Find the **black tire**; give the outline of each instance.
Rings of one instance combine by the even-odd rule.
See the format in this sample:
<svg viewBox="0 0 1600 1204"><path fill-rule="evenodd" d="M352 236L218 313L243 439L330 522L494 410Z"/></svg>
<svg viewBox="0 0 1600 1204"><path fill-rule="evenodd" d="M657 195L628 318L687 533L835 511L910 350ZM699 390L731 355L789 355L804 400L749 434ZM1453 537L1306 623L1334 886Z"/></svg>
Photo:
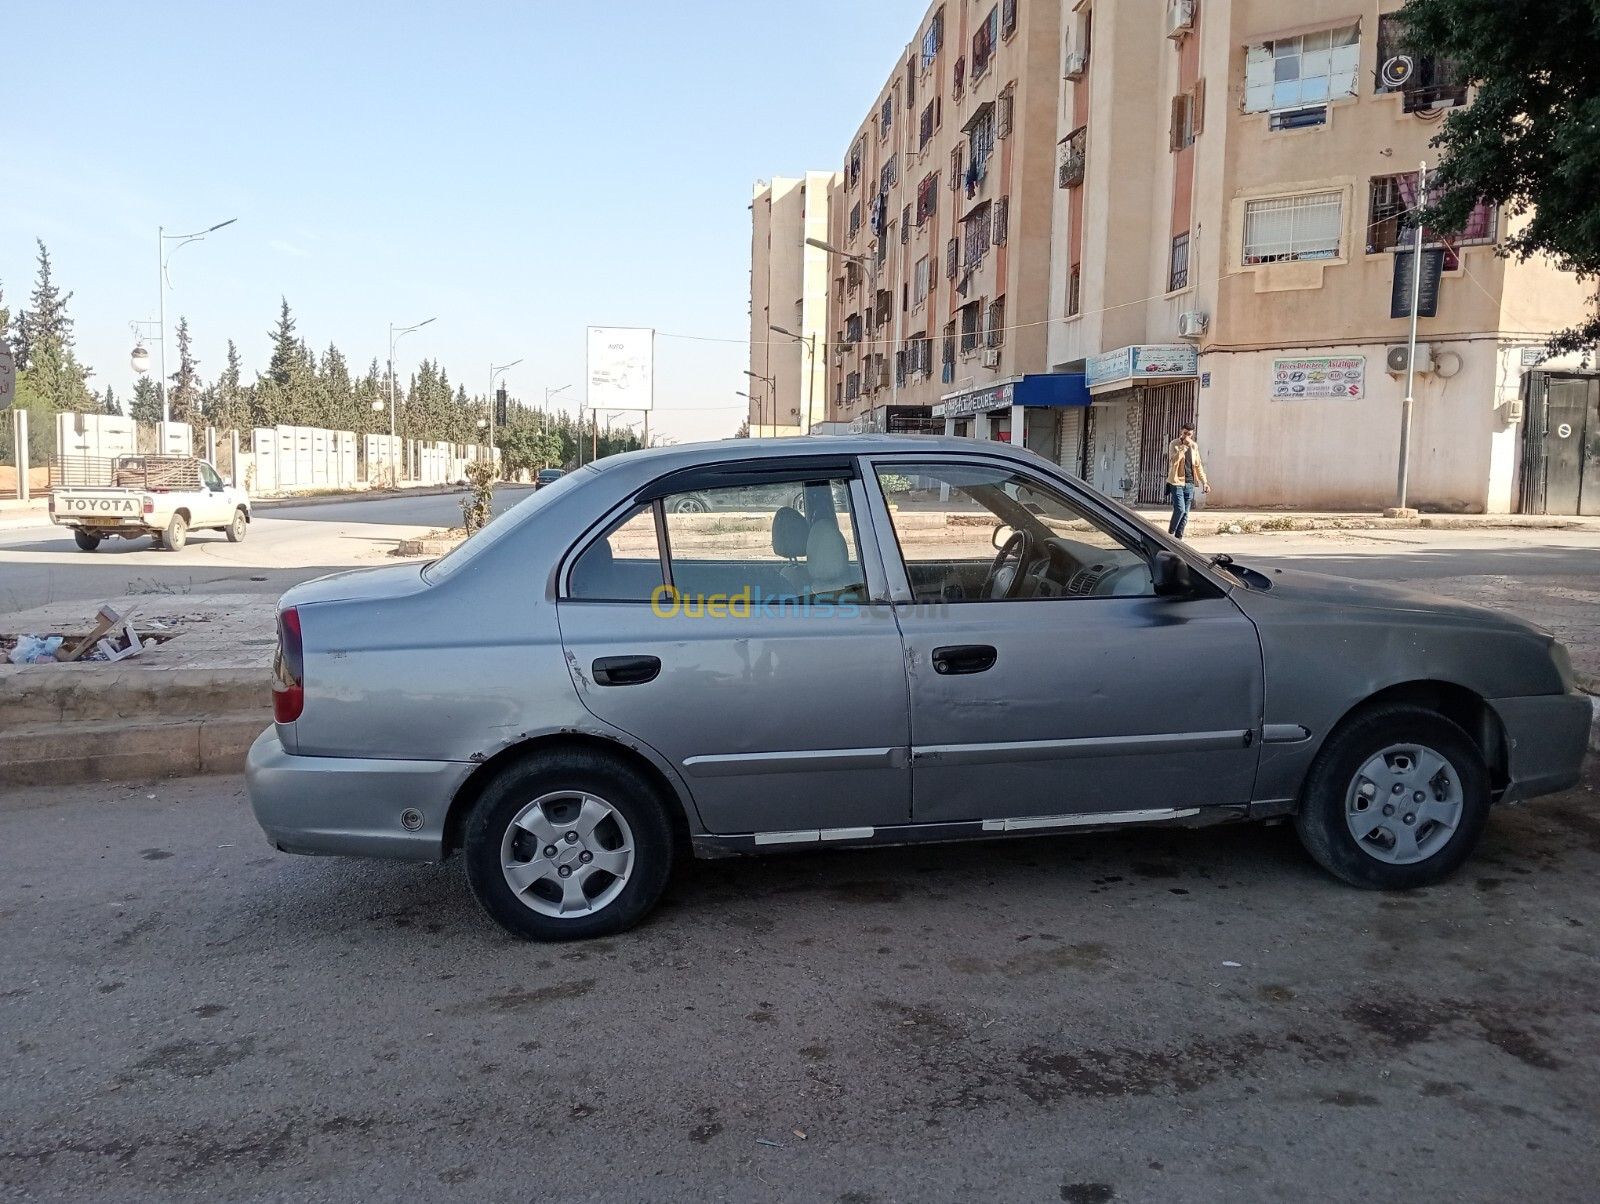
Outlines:
<svg viewBox="0 0 1600 1204"><path fill-rule="evenodd" d="M175 513L159 539L159 547L165 550L174 552L181 551L186 544L188 533L188 520L180 513Z"/></svg>
<svg viewBox="0 0 1600 1204"><path fill-rule="evenodd" d="M623 760L585 751L563 751L536 755L506 767L484 791L468 820L463 844L467 877L473 894L490 917L511 934L527 940L566 941L614 935L635 926L653 909L666 885L673 866L675 846L664 803L654 785ZM625 820L632 837L633 864L619 893L596 911L564 918L540 913L513 890L502 867L501 850L514 821L534 799L576 791L599 797Z"/></svg>
<svg viewBox="0 0 1600 1204"><path fill-rule="evenodd" d="M232 543L241 543L247 534L248 520L244 510L241 508L236 510L235 514L225 530L228 541Z"/></svg>
<svg viewBox="0 0 1600 1204"><path fill-rule="evenodd" d="M101 537L79 529L74 529L74 540L79 549L86 552L96 551L102 541Z"/></svg>
<svg viewBox="0 0 1600 1204"><path fill-rule="evenodd" d="M671 506L672 513L687 514L695 514L708 512L709 507L704 500L695 495L686 495L675 499Z"/></svg>
<svg viewBox="0 0 1600 1204"><path fill-rule="evenodd" d="M1350 719L1328 739L1308 774L1295 824L1300 840L1315 861L1343 882L1366 889L1407 890L1437 883L1458 869L1472 852L1481 837L1491 803L1489 776L1480 750L1466 732L1449 719L1418 705L1387 704L1376 706ZM1371 760L1394 746L1413 744L1432 750L1454 768L1461 799L1457 826L1429 856L1406 865L1385 861L1353 833L1347 815L1360 773Z"/></svg>

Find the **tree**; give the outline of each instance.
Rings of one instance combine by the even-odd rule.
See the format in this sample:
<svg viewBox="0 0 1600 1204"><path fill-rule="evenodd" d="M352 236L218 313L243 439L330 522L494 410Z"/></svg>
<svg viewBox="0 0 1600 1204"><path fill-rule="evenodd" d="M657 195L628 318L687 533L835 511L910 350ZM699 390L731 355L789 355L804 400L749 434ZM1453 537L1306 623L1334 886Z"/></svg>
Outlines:
<svg viewBox="0 0 1600 1204"><path fill-rule="evenodd" d="M0 286L0 341L8 341L10 337L11 316L9 308L4 305L4 297L3 286Z"/></svg>
<svg viewBox="0 0 1600 1204"><path fill-rule="evenodd" d="M1593 67L1600 55L1600 24L1593 1L1551 0L1409 0L1401 13L1408 42L1422 52L1452 61L1478 92L1471 106L1449 113L1434 143L1443 153L1430 185L1430 204L1422 219L1435 230L1462 230L1473 207L1482 201L1495 203L1511 216L1530 219L1506 238L1505 251L1521 260L1545 253L1587 283L1600 278L1600 208L1595 197L1600 178L1600 75ZM1563 352L1600 342L1600 302L1585 322L1554 337L1552 348Z"/></svg>
<svg viewBox="0 0 1600 1204"><path fill-rule="evenodd" d="M178 370L170 376L169 407L170 419L175 422L194 423L199 419L201 384L197 369L198 362L193 356L192 339L185 316L180 316L174 333L179 354Z"/></svg>
<svg viewBox="0 0 1600 1204"><path fill-rule="evenodd" d="M740 425L734 434L734 438L750 438L750 423L748 417L742 420Z"/></svg>
<svg viewBox="0 0 1600 1204"><path fill-rule="evenodd" d="M211 425L226 430L243 430L249 428L248 400L245 387L242 383L242 365L236 344L230 339L227 343L225 367L210 390L205 409Z"/></svg>
<svg viewBox="0 0 1600 1204"><path fill-rule="evenodd" d="M141 375L137 378L128 414L139 424L153 424L162 421L162 400L161 389L149 375Z"/></svg>
<svg viewBox="0 0 1600 1204"><path fill-rule="evenodd" d="M122 411L120 404L116 399L112 386L108 384L101 402L103 411L106 415L115 416L122 416Z"/></svg>
<svg viewBox="0 0 1600 1204"><path fill-rule="evenodd" d="M32 411L48 422L54 413L66 411L92 411L99 408L98 399L88 390L87 379L91 372L76 360L72 332L73 322L65 310L72 293L62 294L55 285L48 250L38 239L38 276L28 309L18 315L16 361L18 371L17 404Z"/></svg>
<svg viewBox="0 0 1600 1204"><path fill-rule="evenodd" d="M534 473L543 468L561 464L563 460L563 446L559 435L553 432L547 434L542 431L539 418L525 410L517 409L510 412L508 424L496 430L496 442L502 452L502 468L508 477L523 471Z"/></svg>

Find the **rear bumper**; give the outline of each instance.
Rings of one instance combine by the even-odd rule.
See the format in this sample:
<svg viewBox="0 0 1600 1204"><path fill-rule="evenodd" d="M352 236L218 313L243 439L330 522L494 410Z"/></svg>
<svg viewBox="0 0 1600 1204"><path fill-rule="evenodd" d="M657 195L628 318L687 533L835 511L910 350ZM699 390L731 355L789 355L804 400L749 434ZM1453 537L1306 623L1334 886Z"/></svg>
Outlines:
<svg viewBox="0 0 1600 1204"><path fill-rule="evenodd" d="M1578 783L1596 716L1594 702L1587 694L1572 694L1493 700L1489 703L1503 724L1507 740L1509 784L1501 800L1509 802L1559 792Z"/></svg>
<svg viewBox="0 0 1600 1204"><path fill-rule="evenodd" d="M251 746L244 774L251 807L270 844L282 851L296 854L362 856L436 862L444 857L444 824L451 800L476 766L468 763L298 756L285 752L274 727L267 730ZM408 830L404 817L409 810L420 814L420 824L411 816L415 830Z"/></svg>

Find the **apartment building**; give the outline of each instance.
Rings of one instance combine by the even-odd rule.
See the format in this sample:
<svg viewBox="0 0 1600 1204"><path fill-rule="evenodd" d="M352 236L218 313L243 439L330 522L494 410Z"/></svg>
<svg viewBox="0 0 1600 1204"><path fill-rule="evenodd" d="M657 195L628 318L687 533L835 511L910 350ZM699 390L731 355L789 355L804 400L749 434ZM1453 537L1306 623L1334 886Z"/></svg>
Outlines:
<svg viewBox="0 0 1600 1204"><path fill-rule="evenodd" d="M1374 508L1395 496L1400 433L1413 258L1404 214L1418 202L1418 165L1438 162L1430 141L1447 111L1471 99L1450 65L1406 46L1394 16L1399 0L1064 0L1047 361L1055 372L1085 374L1090 404L1061 414L1056 458L1106 492L1130 501L1158 502L1165 473L1163 448L1183 421L1195 421L1214 490L1212 504ZM1564 366L1541 362L1543 341L1585 312L1586 290L1545 261L1515 262L1495 255L1512 216L1483 205L1462 232L1425 234L1409 494L1412 504L1448 510L1501 512L1518 508L1568 424L1523 422L1528 373Z"/></svg>
<svg viewBox="0 0 1600 1204"><path fill-rule="evenodd" d="M806 241L823 242L829 234L829 204L840 179L836 173L814 171L797 178L780 178L756 183L750 208L752 216L749 388L745 391L751 437L793 436L819 428L825 417L827 378L825 363L829 326L828 297L830 264L828 254Z"/></svg>
<svg viewBox="0 0 1600 1204"><path fill-rule="evenodd" d="M1020 388L1051 395L1063 382L1032 380L1048 373L1049 248L1054 192L1052 149L1056 137L1060 32L1058 4L1032 0L943 0L929 8L863 121L848 141L826 239L831 248L828 394L830 430L937 430L932 411L951 395Z"/></svg>

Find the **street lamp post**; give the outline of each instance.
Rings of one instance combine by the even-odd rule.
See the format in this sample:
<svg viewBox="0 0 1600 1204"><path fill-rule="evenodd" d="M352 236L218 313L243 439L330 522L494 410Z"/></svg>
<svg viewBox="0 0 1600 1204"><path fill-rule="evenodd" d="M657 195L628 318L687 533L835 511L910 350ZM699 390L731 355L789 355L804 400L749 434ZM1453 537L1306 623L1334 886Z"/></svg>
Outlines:
<svg viewBox="0 0 1600 1204"><path fill-rule="evenodd" d="M520 359L497 367L491 363L490 368L489 394L488 398L489 416L487 425L489 441L489 455L492 466L494 459L495 395L495 382L500 373L504 372L521 363L524 359Z"/></svg>
<svg viewBox="0 0 1600 1204"><path fill-rule="evenodd" d="M169 285L167 271L171 256L185 244L202 240L209 234L234 223L238 219L229 219L204 230L190 234L166 235L163 227L158 226L158 303L160 342L159 357L161 380L159 385L162 402L162 421L164 427L170 418L167 390L164 292ZM170 254L166 250L166 245L168 241L176 243Z"/></svg>
<svg viewBox="0 0 1600 1204"><path fill-rule="evenodd" d="M395 346L399 339L433 322L435 318L430 317L422 322L408 327L398 327L392 322L389 327L389 350L388 361L389 389L390 437L388 456L391 468L395 473L395 483L398 483L397 450L395 367Z"/></svg>
<svg viewBox="0 0 1600 1204"><path fill-rule="evenodd" d="M762 382L766 387L767 394L772 406L772 415L773 435L776 436L777 414L777 399L776 378L746 370L745 374L754 380ZM757 419L759 424L762 417L762 403L757 401Z"/></svg>
<svg viewBox="0 0 1600 1204"><path fill-rule="evenodd" d="M549 410L551 398L573 387L569 384L554 388L546 387L543 414L543 433L548 434Z"/></svg>
<svg viewBox="0 0 1600 1204"><path fill-rule="evenodd" d="M805 335L796 334L782 327L771 325L768 330L794 339L809 350L805 363L807 378L807 395L804 433L810 435L814 411L816 340L815 332ZM776 425L776 398L774 408L774 428Z"/></svg>
<svg viewBox="0 0 1600 1204"><path fill-rule="evenodd" d="M871 288L875 298L878 289L879 276L877 259L860 254L852 253L841 250L824 240L808 237L805 241L807 245L823 251L829 254L864 265L869 269L872 279ZM897 398L898 388L898 380L891 375L892 389L891 404ZM897 333L893 338L894 343L898 343L899 337ZM891 350L898 351L899 347L892 347ZM903 315L897 318L897 323Z"/></svg>

